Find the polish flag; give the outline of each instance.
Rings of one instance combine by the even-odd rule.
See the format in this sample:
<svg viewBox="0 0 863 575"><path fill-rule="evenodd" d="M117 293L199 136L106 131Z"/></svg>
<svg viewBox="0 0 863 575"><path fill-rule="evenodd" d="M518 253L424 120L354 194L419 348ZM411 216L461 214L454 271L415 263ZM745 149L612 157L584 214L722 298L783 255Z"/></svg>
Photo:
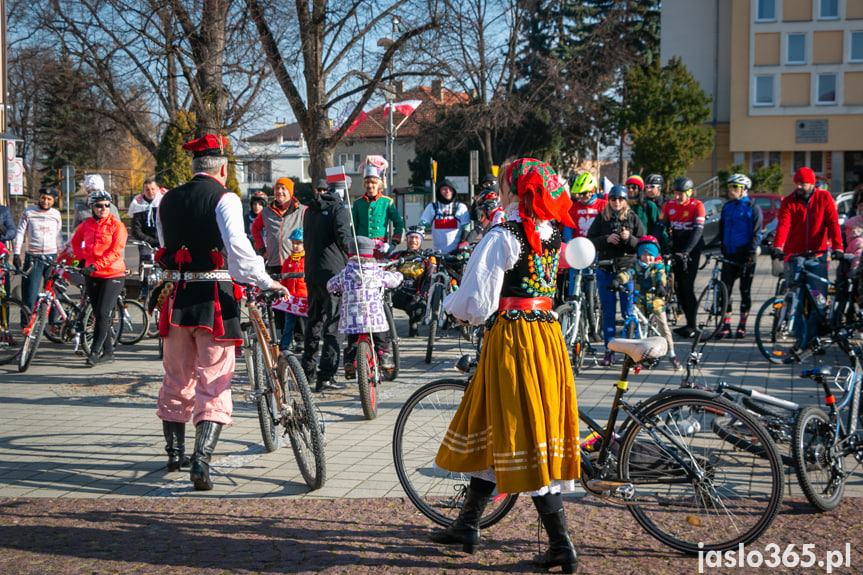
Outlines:
<svg viewBox="0 0 863 575"><path fill-rule="evenodd" d="M344 135L346 136L349 134L361 124L369 117L369 113L361 112L354 121Z"/></svg>
<svg viewBox="0 0 863 575"><path fill-rule="evenodd" d="M393 106L396 110L402 113L405 117L409 117L421 104L423 100L408 100L406 101L394 103ZM386 117L389 111L389 104L386 104L384 108L384 117Z"/></svg>
<svg viewBox="0 0 863 575"><path fill-rule="evenodd" d="M328 184L341 181L344 182L346 181L346 175L344 166L337 166L333 167L329 167L325 168L326 178Z"/></svg>

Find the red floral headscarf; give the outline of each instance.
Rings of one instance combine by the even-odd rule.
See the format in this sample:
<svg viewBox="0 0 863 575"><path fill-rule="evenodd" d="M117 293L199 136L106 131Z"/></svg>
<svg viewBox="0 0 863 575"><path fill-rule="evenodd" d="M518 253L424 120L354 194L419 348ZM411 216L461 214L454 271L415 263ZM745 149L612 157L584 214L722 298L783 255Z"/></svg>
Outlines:
<svg viewBox="0 0 863 575"><path fill-rule="evenodd" d="M509 165L506 175L509 186L519 196L518 210L524 224L524 228L531 247L538 252L542 251L538 230L526 212L525 198L532 196L532 213L540 219L547 221L555 220L569 227L577 227L569 214L572 201L563 181L547 163L529 158L522 158Z"/></svg>

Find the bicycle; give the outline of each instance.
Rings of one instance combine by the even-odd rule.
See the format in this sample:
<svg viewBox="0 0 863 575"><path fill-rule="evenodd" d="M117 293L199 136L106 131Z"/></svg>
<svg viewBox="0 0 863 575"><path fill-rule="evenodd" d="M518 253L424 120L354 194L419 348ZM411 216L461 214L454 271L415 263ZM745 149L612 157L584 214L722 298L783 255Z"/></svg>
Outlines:
<svg viewBox="0 0 863 575"><path fill-rule="evenodd" d="M589 319L590 314L588 301L589 297L585 290L586 282L582 282L585 277L582 269L574 270L574 277L572 282L574 286L572 295L566 295L564 303L556 307L554 311L558 318L565 343L570 352L573 371L576 376L581 372L585 356L589 353L595 357L595 351L591 342ZM595 280L589 283L595 284ZM563 292L568 294L569 290Z"/></svg>
<svg viewBox="0 0 863 575"><path fill-rule="evenodd" d="M144 305L148 305L150 294L154 286L161 281L160 271L153 260L152 254L157 250L147 242L135 240L128 240L127 245L139 246L148 248L151 252L149 259L142 259L139 263L139 268L138 279L140 283L140 291L137 300ZM152 312L148 312L148 325L146 331L146 336L150 338L154 338L159 336L158 328L160 315L160 311L157 306Z"/></svg>
<svg viewBox="0 0 863 575"><path fill-rule="evenodd" d="M805 269L803 263L805 259L827 253L819 250L793 255L795 271L786 293L767 300L758 311L755 323L755 340L759 350L770 363L783 364L801 360L823 349L832 343L831 333L838 327L832 322L828 312L829 308L825 295L834 285L828 278L822 277ZM806 323L814 321L818 324L813 338L808 342L802 342L806 329ZM826 285L828 289L818 293L809 286L809 279Z"/></svg>
<svg viewBox="0 0 863 575"><path fill-rule="evenodd" d="M676 326L682 313L683 313L678 299L676 277L673 270L673 266L671 262L671 254L664 255L665 262L667 283L666 310L667 323L671 326Z"/></svg>
<svg viewBox="0 0 863 575"><path fill-rule="evenodd" d="M138 301L126 298L126 291L124 288L118 296L116 307L117 318L120 323L118 338L118 342L125 345L130 345L138 343L149 332L150 318L146 311L145 307Z"/></svg>
<svg viewBox="0 0 863 575"><path fill-rule="evenodd" d="M704 269L712 258L715 263L710 279L698 298L695 310L695 327L696 331L692 345L693 351L714 337L719 329L730 305L728 288L721 280L722 265L740 265L735 262L714 254L707 254L704 263L699 269Z"/></svg>
<svg viewBox="0 0 863 575"><path fill-rule="evenodd" d="M10 363L19 356L25 337L25 329L30 320L30 311L22 301L10 295L10 289L9 274L16 274L22 276L26 275L6 262L8 254L3 254L0 258L0 364Z"/></svg>
<svg viewBox="0 0 863 575"><path fill-rule="evenodd" d="M77 272L79 268L63 265L45 256L33 256L40 259L49 266L49 277L43 291L39 293L28 323L24 330L25 336L18 358L18 371L22 372L27 370L39 346L43 334L55 343L74 342L74 350L77 355L80 347L84 355L89 355L91 351L95 322L95 315L82 290L80 303L75 303L66 293L69 285L67 279L69 272ZM111 316L108 328L112 344L116 346L122 327L116 305L111 311Z"/></svg>
<svg viewBox="0 0 863 575"><path fill-rule="evenodd" d="M436 338L438 330L457 322L443 310L442 303L445 297L457 289L461 276L463 261L458 255L444 255L439 251L427 253L429 261L430 284L428 290L426 306L426 315L423 323L429 326L429 332L425 358L425 363L431 363Z"/></svg>
<svg viewBox="0 0 863 575"><path fill-rule="evenodd" d="M259 422L265 449L270 453L279 447L278 432L279 426L283 428L282 436L288 435L296 461L305 482L312 491L321 488L326 480L325 437L323 420L313 399L311 389L299 360L293 353L286 351L279 353L278 346L280 335L276 333L271 304L281 295L281 291L269 290L257 291L249 285L246 289L246 307L248 314L248 321L241 324L244 335L244 353L251 386L246 398L257 405ZM262 315L261 306L266 311Z"/></svg>
<svg viewBox="0 0 863 575"><path fill-rule="evenodd" d="M838 506L843 498L845 486L857 470L863 458L863 417L860 410L861 394L861 380L863 373L858 346L850 344L844 336L840 343L852 360L854 368L841 367L835 375L829 365L803 371L801 377L809 378L823 387L827 411L815 405L805 407L798 414L794 425L792 450L797 478L808 501L820 511L828 511ZM851 373L845 378L847 385L839 388L846 392L838 402L833 395L829 382L842 379L843 369ZM852 468L846 469L847 458L852 458Z"/></svg>
<svg viewBox="0 0 863 575"><path fill-rule="evenodd" d="M638 524L659 541L675 549L692 554L703 551L731 549L752 542L769 527L777 513L783 497L783 477L781 461L772 438L744 409L713 393L689 389L667 390L634 404L624 401L629 371L654 364L666 353L666 341L660 337L632 341L620 338L610 341L609 348L626 356L605 427L580 410L581 485L589 494L626 506ZM451 524L464 501L469 478L466 474L448 472L433 465L437 450L468 383L461 380L443 380L424 385L408 399L397 418L393 438L393 455L399 481L412 503L428 518L441 525ZM714 433L713 420L718 417L734 417L745 432L758 440L761 449L757 455L737 448ZM502 519L514 504L517 494L493 494L479 524L483 529ZM617 426L620 414L624 422Z"/></svg>
<svg viewBox="0 0 863 575"><path fill-rule="evenodd" d="M637 304L639 291L628 289L625 285L621 285L618 289L611 290L629 294L632 298L632 311L630 315L625 318L622 331L624 337L630 339L643 339L646 337L662 337L656 325L656 321L654 318L654 313L650 313L648 318L641 310Z"/></svg>

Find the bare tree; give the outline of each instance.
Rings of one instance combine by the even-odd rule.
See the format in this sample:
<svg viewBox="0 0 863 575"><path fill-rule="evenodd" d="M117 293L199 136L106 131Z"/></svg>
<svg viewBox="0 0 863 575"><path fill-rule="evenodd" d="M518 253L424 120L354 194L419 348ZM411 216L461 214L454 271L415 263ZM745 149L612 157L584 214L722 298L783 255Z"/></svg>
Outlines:
<svg viewBox="0 0 863 575"><path fill-rule="evenodd" d="M256 26L266 59L300 126L309 147L311 177L323 177L325 167L333 165L333 150L379 87L397 77L412 73L423 74L418 67L405 62L402 71L390 72L389 67L396 53L406 47L409 41L437 26L436 2L423 3L419 0L365 0L331 1L325 0L297 1L290 11L283 9L284 3L274 0L246 0L250 15ZM382 56L372 55L366 50L365 44L383 36L379 31L390 24L394 15L399 15L406 30L387 42ZM333 129L329 112L349 98L357 98L358 102L340 127Z"/></svg>
<svg viewBox="0 0 863 575"><path fill-rule="evenodd" d="M166 123L172 122L180 111L190 111L196 116L196 132L231 132L238 128L252 111L268 77L266 65L251 47L254 41L243 12L246 6L239 0L35 0L30 11L31 22L48 31L65 55L75 61L113 106L104 113L125 129L151 154L157 149L159 137Z"/></svg>

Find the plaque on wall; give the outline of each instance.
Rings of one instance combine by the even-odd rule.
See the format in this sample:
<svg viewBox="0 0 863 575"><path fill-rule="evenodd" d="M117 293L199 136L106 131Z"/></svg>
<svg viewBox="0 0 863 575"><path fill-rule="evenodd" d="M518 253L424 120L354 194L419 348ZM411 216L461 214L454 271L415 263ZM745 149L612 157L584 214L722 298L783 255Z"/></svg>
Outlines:
<svg viewBox="0 0 863 575"><path fill-rule="evenodd" d="M828 143L828 119L801 119L796 121L796 143Z"/></svg>

